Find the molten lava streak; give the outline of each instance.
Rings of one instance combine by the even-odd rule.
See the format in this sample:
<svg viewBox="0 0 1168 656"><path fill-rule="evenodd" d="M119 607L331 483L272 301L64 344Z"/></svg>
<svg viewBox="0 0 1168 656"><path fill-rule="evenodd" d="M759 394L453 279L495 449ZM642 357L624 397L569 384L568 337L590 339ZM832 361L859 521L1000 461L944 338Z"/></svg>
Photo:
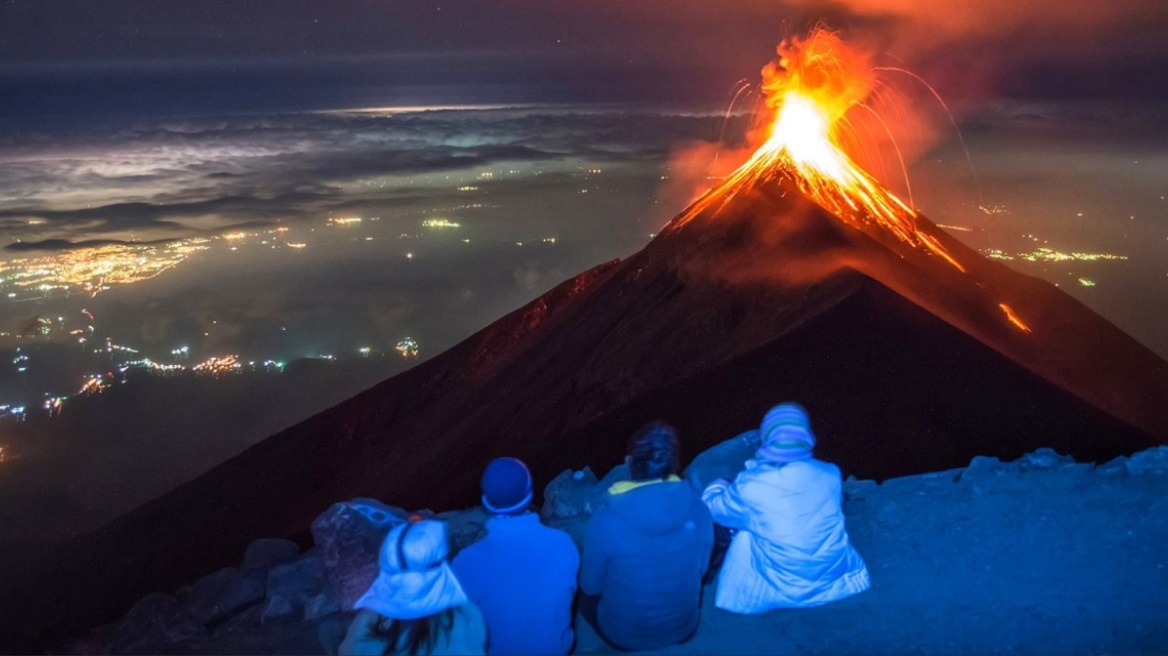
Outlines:
<svg viewBox="0 0 1168 656"><path fill-rule="evenodd" d="M912 246L923 245L961 271L966 271L934 238L919 231L916 225L917 213L853 162L840 146L840 129L848 124L846 114L853 108L866 108L865 102L872 90L873 71L866 57L848 48L834 32L817 27L806 40L784 40L778 48L780 59L764 67L762 90L775 115L762 144L745 164L729 176L722 193L715 193L695 205L695 211L701 211L717 198L729 199L744 187L778 176L791 178L803 193L840 218L855 225L874 222Z"/></svg>

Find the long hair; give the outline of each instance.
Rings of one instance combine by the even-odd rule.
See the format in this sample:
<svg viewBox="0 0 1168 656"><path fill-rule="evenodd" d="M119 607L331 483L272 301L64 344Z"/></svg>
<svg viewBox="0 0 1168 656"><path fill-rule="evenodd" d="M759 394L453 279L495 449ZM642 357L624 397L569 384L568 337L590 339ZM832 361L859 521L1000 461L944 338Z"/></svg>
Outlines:
<svg viewBox="0 0 1168 656"><path fill-rule="evenodd" d="M421 655L432 654L440 638L448 635L453 628L454 620L454 609L448 609L425 617L409 620L381 617L375 626L375 633L387 641L389 652L413 655Z"/></svg>
<svg viewBox="0 0 1168 656"><path fill-rule="evenodd" d="M630 475L633 480L643 480L655 478L663 478L678 472L680 468L680 442L675 429L664 422L656 421L647 424L635 433L630 440L628 450Z"/></svg>

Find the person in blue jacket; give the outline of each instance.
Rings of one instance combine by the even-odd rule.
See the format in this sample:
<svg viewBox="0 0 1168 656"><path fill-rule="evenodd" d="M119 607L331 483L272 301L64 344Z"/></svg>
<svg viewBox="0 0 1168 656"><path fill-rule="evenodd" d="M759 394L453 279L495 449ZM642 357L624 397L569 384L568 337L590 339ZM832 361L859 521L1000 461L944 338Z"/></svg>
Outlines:
<svg viewBox="0 0 1168 656"><path fill-rule="evenodd" d="M595 625L601 636L617 647L629 650L653 649L684 642L697 630L700 611L701 581L708 565L713 542L712 516L695 491L678 477L680 444L675 429L658 421L641 428L631 439L626 461L632 480L617 482L608 489L604 502L594 514L586 530L579 585L585 595L600 595L595 608Z"/></svg>
<svg viewBox="0 0 1168 656"><path fill-rule="evenodd" d="M568 533L541 525L538 514L529 511L533 493L532 475L522 461L514 458L497 458L488 465L482 477L482 504L494 515L486 522L487 537L461 551L453 561L453 568L468 596L483 612L490 634L487 654L568 654L573 644L572 608L579 565L579 552Z"/></svg>

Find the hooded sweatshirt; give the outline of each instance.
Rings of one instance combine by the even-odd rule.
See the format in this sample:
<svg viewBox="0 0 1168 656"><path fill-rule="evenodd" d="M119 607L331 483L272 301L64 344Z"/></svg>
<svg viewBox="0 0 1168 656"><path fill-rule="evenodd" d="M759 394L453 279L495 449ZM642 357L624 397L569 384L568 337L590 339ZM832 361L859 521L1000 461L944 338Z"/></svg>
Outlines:
<svg viewBox="0 0 1168 656"><path fill-rule="evenodd" d="M700 607L701 579L707 567L713 543L713 523L710 513L693 489L676 477L639 482L621 481L610 488L603 504L594 514L586 531L580 577L580 588L585 594L600 595L597 611L598 628L606 639L621 648L635 650L658 648L684 641L697 629Z"/></svg>

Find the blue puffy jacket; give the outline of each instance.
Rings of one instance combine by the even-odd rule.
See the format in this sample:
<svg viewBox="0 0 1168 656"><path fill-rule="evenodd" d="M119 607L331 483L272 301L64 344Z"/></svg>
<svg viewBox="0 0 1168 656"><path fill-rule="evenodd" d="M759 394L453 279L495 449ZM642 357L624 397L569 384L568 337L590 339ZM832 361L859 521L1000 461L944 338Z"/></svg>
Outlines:
<svg viewBox="0 0 1168 656"><path fill-rule="evenodd" d="M659 648L684 641L697 629L700 610L701 579L707 568L713 543L713 522L709 511L692 488L677 477L639 482L623 481L611 486L604 503L594 514L586 531L579 585L585 594L600 595L597 611L598 627L605 638L619 647L632 650Z"/></svg>

